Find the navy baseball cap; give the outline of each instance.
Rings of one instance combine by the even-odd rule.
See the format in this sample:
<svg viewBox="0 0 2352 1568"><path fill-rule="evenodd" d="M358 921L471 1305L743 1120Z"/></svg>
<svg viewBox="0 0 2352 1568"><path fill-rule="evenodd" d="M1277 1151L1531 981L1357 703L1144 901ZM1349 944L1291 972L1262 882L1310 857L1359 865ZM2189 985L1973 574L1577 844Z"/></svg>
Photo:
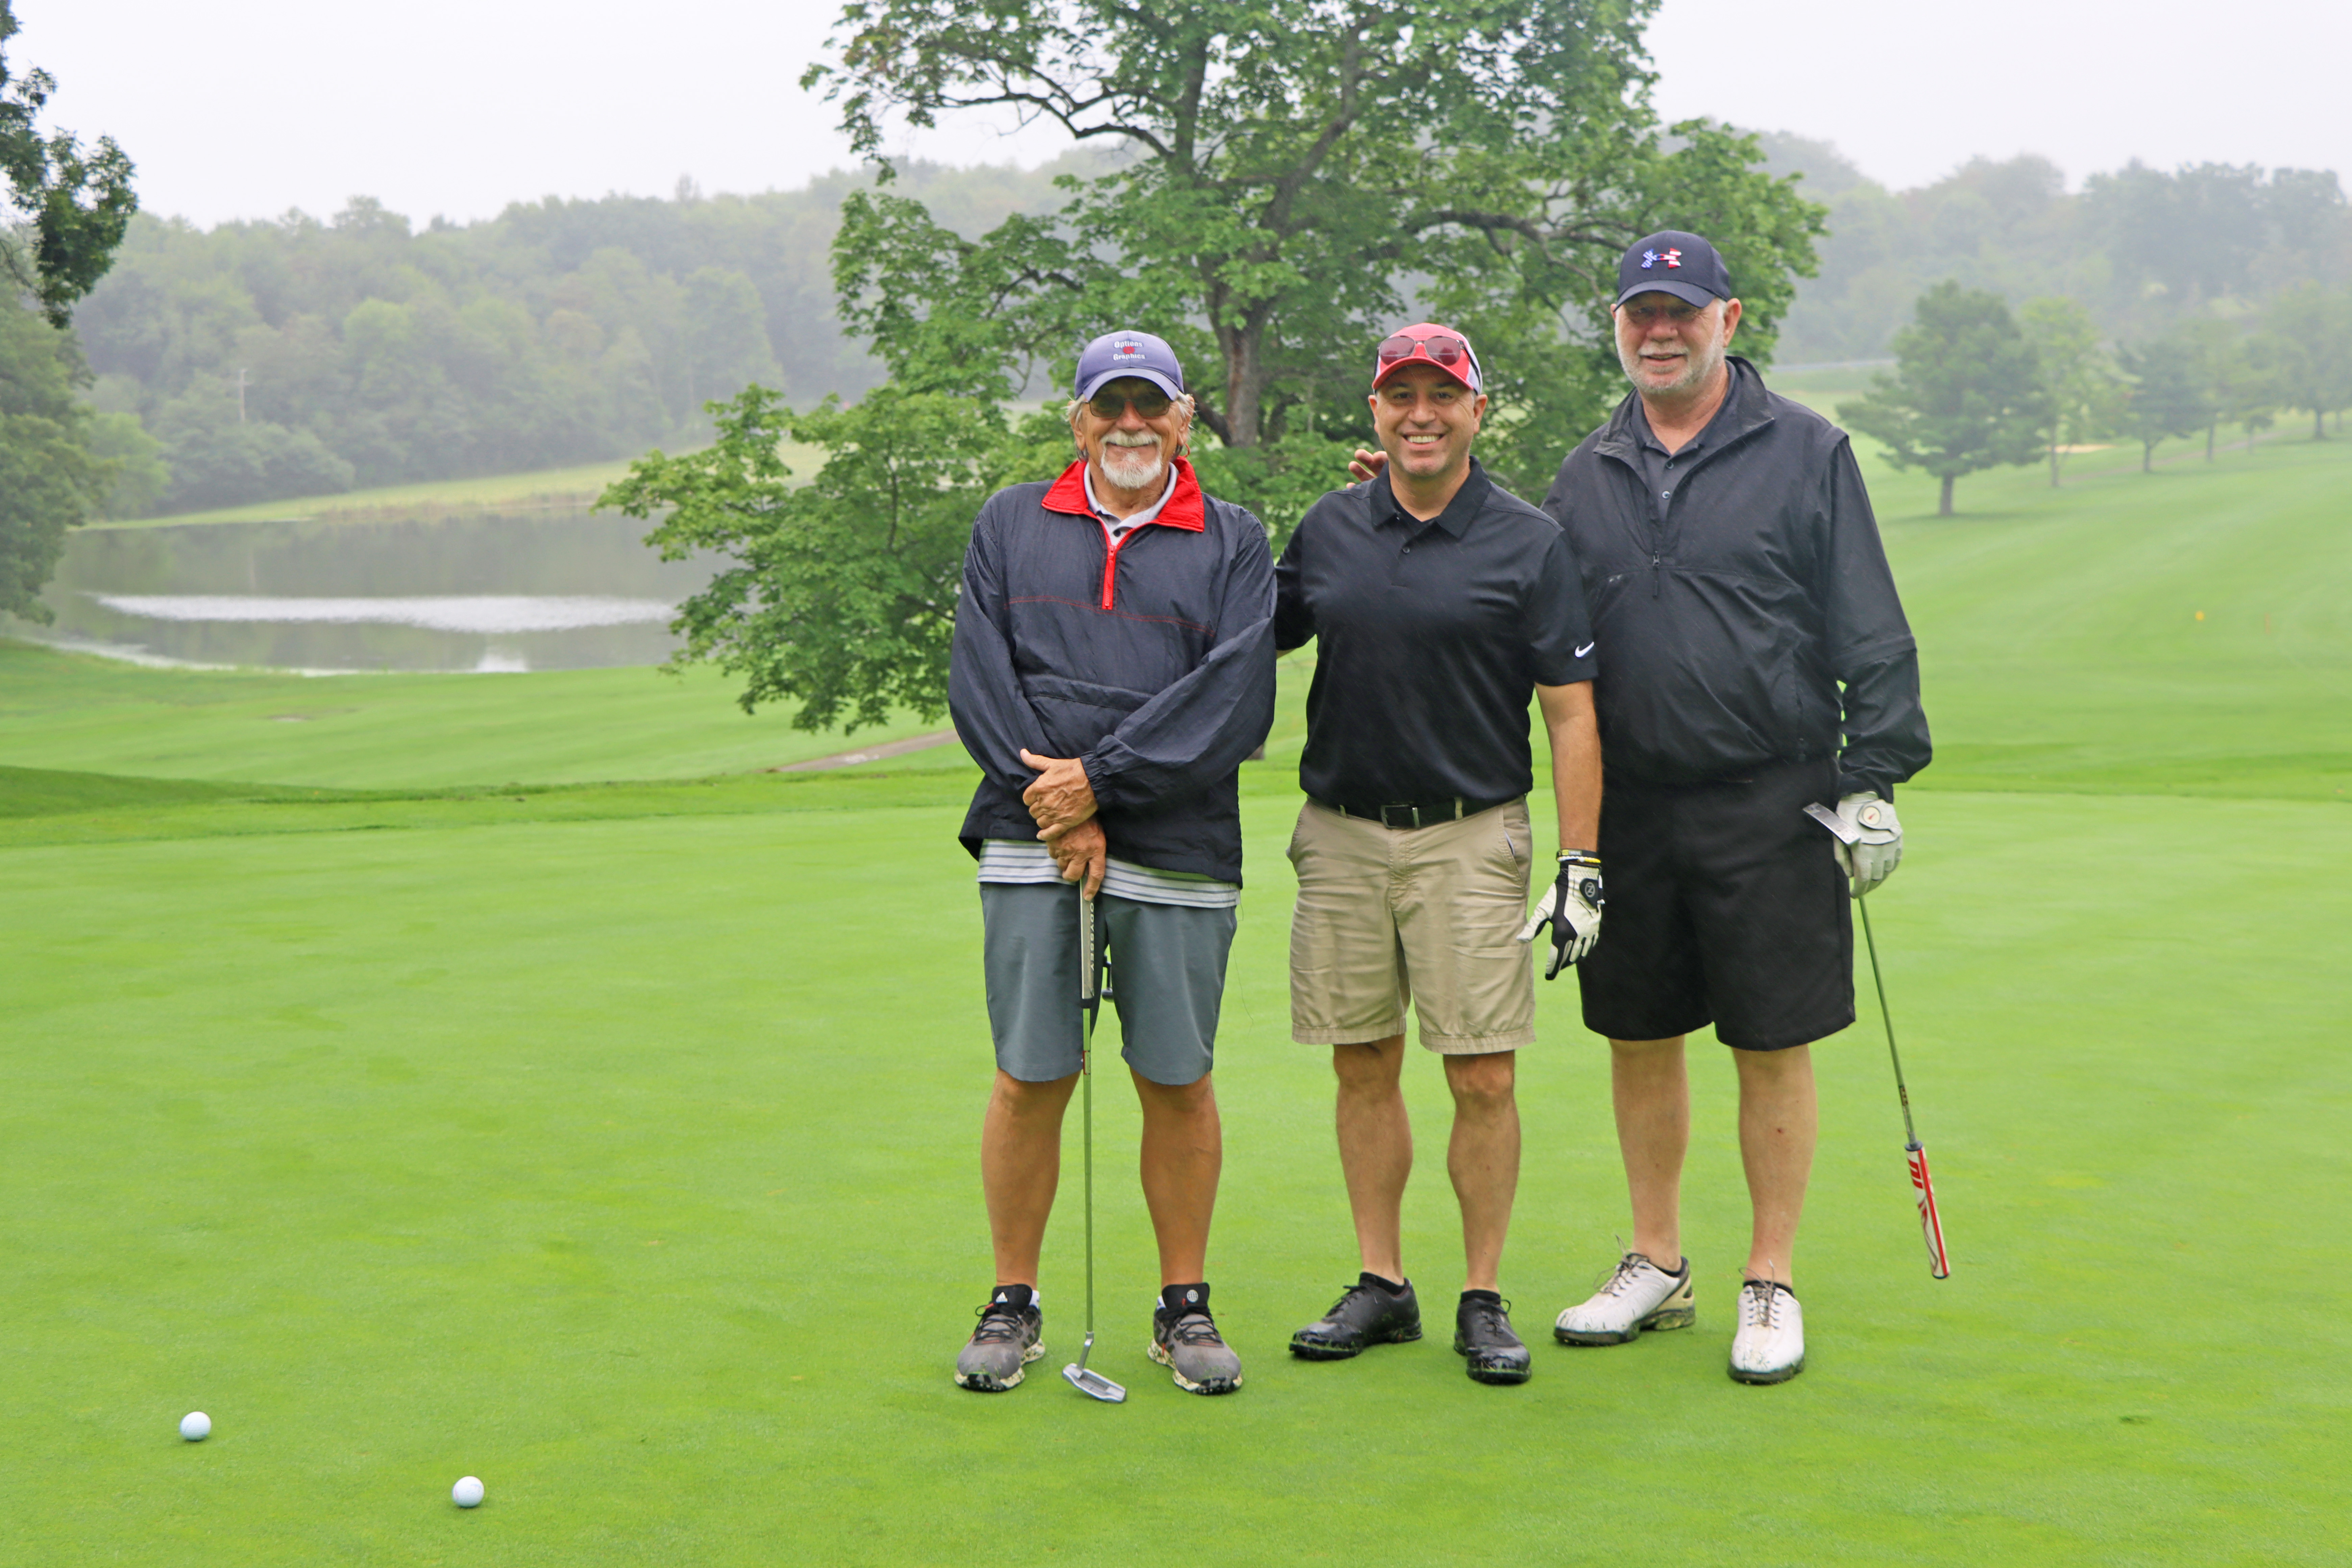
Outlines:
<svg viewBox="0 0 2352 1568"><path fill-rule="evenodd" d="M1644 291L1664 291L1701 309L1719 299L1731 299L1733 291L1727 272L1716 248L1705 237L1684 231L1661 231L1639 240L1624 252L1618 268L1619 292L1614 303L1618 305Z"/></svg>
<svg viewBox="0 0 2352 1568"><path fill-rule="evenodd" d="M1082 402L1091 399L1105 384L1120 377L1136 376L1156 384L1171 398L1180 398L1185 394L1181 367L1170 343L1156 335L1134 331L1118 331L1100 335L1087 344L1079 354L1074 384L1074 399Z"/></svg>

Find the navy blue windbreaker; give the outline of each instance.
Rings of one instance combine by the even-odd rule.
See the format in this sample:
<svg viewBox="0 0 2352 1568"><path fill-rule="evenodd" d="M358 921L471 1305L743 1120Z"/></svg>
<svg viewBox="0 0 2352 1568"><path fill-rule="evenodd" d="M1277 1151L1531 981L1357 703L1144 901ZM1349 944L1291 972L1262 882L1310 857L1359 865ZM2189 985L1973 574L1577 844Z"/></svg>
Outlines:
<svg viewBox="0 0 2352 1568"><path fill-rule="evenodd" d="M1275 687L1273 563L1262 524L1245 510L1203 495L1189 463L1177 460L1177 488L1158 517L1111 544L1086 501L1081 461L1054 482L1008 486L983 503L971 534L953 639L949 704L958 736L984 773L959 836L975 857L985 838L1034 840L1037 830L1021 795L1035 776L1018 752L1082 760L1112 855L1144 867L1242 880L1237 766L1264 742L1272 723Z"/></svg>

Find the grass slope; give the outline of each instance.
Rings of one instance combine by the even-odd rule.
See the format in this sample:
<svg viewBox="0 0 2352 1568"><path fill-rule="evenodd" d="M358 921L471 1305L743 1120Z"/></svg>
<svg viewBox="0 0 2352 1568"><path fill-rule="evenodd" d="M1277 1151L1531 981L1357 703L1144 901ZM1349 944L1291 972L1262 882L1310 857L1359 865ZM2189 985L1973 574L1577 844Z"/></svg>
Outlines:
<svg viewBox="0 0 2352 1568"><path fill-rule="evenodd" d="M254 781L365 789L696 777L774 766L935 730L945 722L909 717L852 735L793 730L789 710L768 707L748 717L731 700L735 685L706 668L676 679L646 668L500 674L357 675L313 678L266 672L152 669L0 640L0 759L20 767L116 773L208 781Z"/></svg>
<svg viewBox="0 0 2352 1568"><path fill-rule="evenodd" d="M0 1328L0 1510L23 1561L864 1563L1136 1560L1176 1543L1200 1562L1617 1562L1644 1541L1754 1563L2333 1563L2343 1547L2334 1460L2350 1351L2333 1255L2306 1242L2352 1220L2334 964L2352 816L2299 803L2113 799L2089 818L2071 801L1941 793L1916 797L1914 857L1876 907L1924 1130L1937 1158L1958 1272L1935 1284L1919 1253L1882 1047L1867 1026L1822 1047L1823 1145L1799 1270L1812 1328L1810 1371L1782 1390L1742 1390L1721 1374L1744 1220L1725 1063L1701 1050L1687 1235L1702 1283L1700 1327L1606 1352L1538 1345L1538 1376L1519 1391L1469 1384L1442 1332L1459 1265L1432 1064L1410 1078L1424 1155L1408 1202L1408 1251L1439 1320L1427 1342L1334 1367L1291 1363L1280 1345L1352 1272L1321 1054L1284 1037L1286 801L1247 805L1252 873L1220 1053L1229 1158L1213 1274L1249 1384L1213 1403L1176 1393L1142 1356L1151 1251L1131 1174L1136 1116L1113 1058L1100 1087L1103 1367L1134 1391L1122 1409L1083 1402L1052 1375L1077 1342L1077 1205L1057 1214L1045 1278L1051 1351L1028 1386L995 1400L961 1394L945 1375L989 1267L971 1151L987 1071L970 866L947 845L957 805L31 848L5 852L10 1092L0 1104L0 1242L9 1260ZM1528 1158L1506 1279L1529 1334L1588 1288L1624 1226L1603 1062L1553 986L1523 1071ZM2259 1311L2222 1325L2202 1304L2245 1299L2248 1258L2261 1258ZM484 1476L490 1503L461 1516L446 1499L459 1474ZM191 1407L217 1423L201 1447L173 1432Z"/></svg>

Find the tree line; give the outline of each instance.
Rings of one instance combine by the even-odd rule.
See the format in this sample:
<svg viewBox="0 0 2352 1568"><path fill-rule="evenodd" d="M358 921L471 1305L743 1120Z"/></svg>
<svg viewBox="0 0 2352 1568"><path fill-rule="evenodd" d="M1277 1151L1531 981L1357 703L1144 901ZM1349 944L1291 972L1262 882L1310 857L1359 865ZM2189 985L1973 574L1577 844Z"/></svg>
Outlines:
<svg viewBox="0 0 2352 1568"><path fill-rule="evenodd" d="M2069 455L2119 439L2137 443L2146 472L2163 440L2202 435L2210 461L2224 424L2242 429L2249 445L2285 411L2308 413L2315 440L2327 437L2326 419L2352 406L2352 288L2331 289L2308 279L2280 290L2242 314L2190 316L2137 345L2112 346L2080 301L2062 297L2034 298L2014 313L1999 295L1947 279L1919 296L1913 321L1895 335L1896 368L1875 377L1866 395L1837 405L1842 421L1883 443L1897 467L1923 470L1941 479L1939 515L1953 515L1956 479L1988 468L2047 460L2051 485L2060 486Z"/></svg>
<svg viewBox="0 0 2352 1568"><path fill-rule="evenodd" d="M1002 309L1004 332L1049 349L1069 327L1046 308L1058 295L1101 300L1101 282L1057 267L1165 211L1185 226L1196 208L1240 215L1271 146L1233 147L1223 167L1184 172L1117 137L1035 171L906 165L889 184L840 173L790 193L706 197L685 181L674 196L520 203L485 223L415 225L363 197L326 219L299 214L210 228L141 216L112 269L73 315L101 425L97 452L119 470L109 510L129 516L587 461L688 443L709 428L700 405L757 380L803 406L832 392L854 398L885 379L921 324L870 304L898 285L888 268L932 268L959 279L962 309ZM1759 333L1787 363L1882 357L1924 284L1946 279L2007 299L2074 298L2110 342L2137 343L2192 322L2244 321L2281 289L2352 280L2352 220L2333 174L2208 165L2096 174L2073 195L2046 160L1978 161L1933 185L1895 195L1864 179L1832 148L1787 135L1761 135L1756 169L1828 211L1810 233L1790 204L1744 270ZM1594 258L1568 255L1541 218L1478 203L1534 150L1499 140L1446 170L1460 199L1425 202L1412 218L1433 226L1385 247L1444 263L1435 287L1328 274L1330 342L1346 342L1363 309L1444 308L1495 321L1549 310L1593 276ZM1279 448L1290 429L1346 410L1298 354L1303 331L1269 355L1232 279L1202 303L1237 312L1226 332L1254 372L1213 401L1212 427L1233 447ZM1662 134L1620 110L1578 155L1617 163L1614 177L1723 226L1704 187L1739 138L1719 126ZM1252 220L1298 236L1342 232L1391 199L1376 181L1347 194L1329 180ZM1517 373L1521 395L1579 417L1609 385L1612 365L1572 354ZM1092 187L1111 167L1132 171L1113 210L1063 210L1058 177ZM843 227L867 268L845 295L834 288L834 241ZM1568 158L1556 172L1570 190L1605 184ZM1622 44L1613 70L1636 79L1638 61ZM1299 286L1279 259L1266 276L1286 289Z"/></svg>

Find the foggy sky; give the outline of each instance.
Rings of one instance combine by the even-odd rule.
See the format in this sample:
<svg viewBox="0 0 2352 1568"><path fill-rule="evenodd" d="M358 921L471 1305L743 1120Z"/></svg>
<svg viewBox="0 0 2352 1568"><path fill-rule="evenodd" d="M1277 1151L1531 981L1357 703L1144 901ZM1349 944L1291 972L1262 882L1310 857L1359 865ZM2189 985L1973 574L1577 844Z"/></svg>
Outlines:
<svg viewBox="0 0 2352 1568"><path fill-rule="evenodd" d="M682 174L711 192L789 188L851 161L830 107L795 85L838 12L834 0L411 0L400 6L348 6L307 0L18 0L12 68L44 67L60 80L49 123L118 139L137 162L143 206L206 224L300 208L323 216L363 193L415 219L488 217L514 198L671 194ZM2333 71L2352 30L2342 0L2291 0L2242 13L2169 0L2120 6L2084 0L1666 0L1649 37L1661 79L1654 99L1666 119L1703 115L1832 141L1867 174L1898 188L1934 180L1971 156L2041 153L2058 163L2072 182L2137 157L2161 168L2197 160L2352 170L2352 120ZM1064 145L1054 132L1011 134L965 122L949 132L900 138L898 151L953 162L1042 161Z"/></svg>

